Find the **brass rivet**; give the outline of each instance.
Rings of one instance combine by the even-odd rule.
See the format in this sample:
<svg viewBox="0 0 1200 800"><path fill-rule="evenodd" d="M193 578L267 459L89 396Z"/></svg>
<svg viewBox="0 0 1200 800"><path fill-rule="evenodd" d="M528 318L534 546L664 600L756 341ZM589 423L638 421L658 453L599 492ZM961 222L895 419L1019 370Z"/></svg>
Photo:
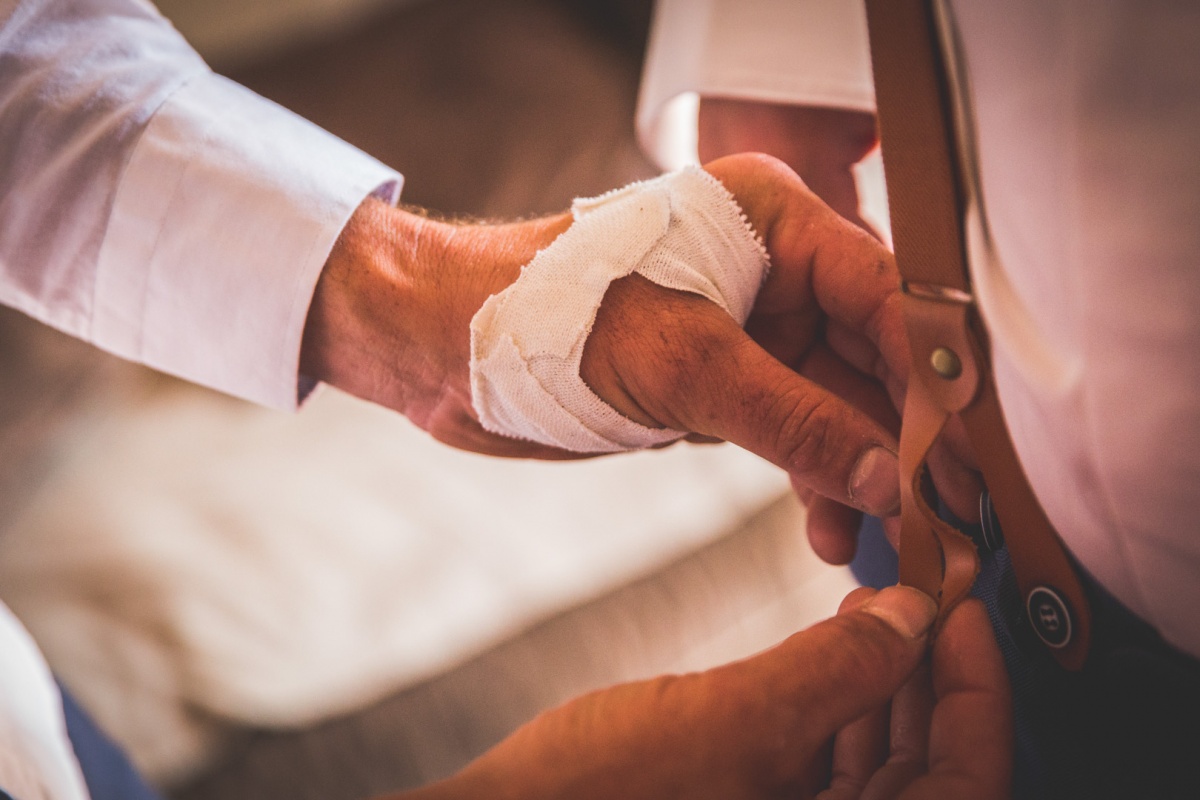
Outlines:
<svg viewBox="0 0 1200 800"><path fill-rule="evenodd" d="M960 359L954 351L945 347L938 347L931 353L930 363L936 373L941 377L948 380L954 380L962 374L962 365Z"/></svg>

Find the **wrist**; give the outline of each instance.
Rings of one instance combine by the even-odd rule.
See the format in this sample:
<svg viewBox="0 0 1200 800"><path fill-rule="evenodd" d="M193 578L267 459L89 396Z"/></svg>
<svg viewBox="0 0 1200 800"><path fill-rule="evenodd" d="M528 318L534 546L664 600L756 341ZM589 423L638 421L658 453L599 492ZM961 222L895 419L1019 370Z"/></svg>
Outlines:
<svg viewBox="0 0 1200 800"><path fill-rule="evenodd" d="M369 199L352 216L331 252L316 288L307 318L300 359L301 373L398 411L443 440L461 445L453 429L472 419L468 374L471 318L487 298L516 280L522 266L570 224L569 214L503 225L451 224Z"/></svg>
<svg viewBox="0 0 1200 800"><path fill-rule="evenodd" d="M402 410L408 403L412 343L401 326L380 326L382 319L400 320L418 306L417 266L432 258L439 248L439 233L416 215L403 213L377 200L365 200L350 218L331 251L316 286L308 312L300 354L300 371L307 376L335 386L352 394ZM384 371L383 366L390 361L393 369ZM395 245L402 242L408 246L402 249Z"/></svg>

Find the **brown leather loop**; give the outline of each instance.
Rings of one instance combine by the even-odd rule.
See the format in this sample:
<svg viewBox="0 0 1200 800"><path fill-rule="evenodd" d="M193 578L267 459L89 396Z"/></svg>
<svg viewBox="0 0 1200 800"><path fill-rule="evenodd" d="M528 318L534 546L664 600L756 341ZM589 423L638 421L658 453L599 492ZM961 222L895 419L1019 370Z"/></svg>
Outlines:
<svg viewBox="0 0 1200 800"><path fill-rule="evenodd" d="M969 593L979 569L979 561L974 542L941 520L926 500L924 489L925 474L924 460L950 416L920 376L914 375L910 381L906 399L900 447L901 499L900 583L918 588L931 596L939 605L939 625L949 610Z"/></svg>

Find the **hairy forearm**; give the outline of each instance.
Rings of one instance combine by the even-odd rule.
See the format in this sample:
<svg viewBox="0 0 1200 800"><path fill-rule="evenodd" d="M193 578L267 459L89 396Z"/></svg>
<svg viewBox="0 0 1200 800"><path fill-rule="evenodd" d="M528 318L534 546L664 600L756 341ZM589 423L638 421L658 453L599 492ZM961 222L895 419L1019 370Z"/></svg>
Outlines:
<svg viewBox="0 0 1200 800"><path fill-rule="evenodd" d="M380 402L407 413L421 376L413 360L416 344L403 328L372 326L374 319L412 317L423 300L421 284L429 262L440 260L444 251L444 237L424 218L397 212L381 202L368 200L356 211L341 234L319 279L308 314L299 363L303 374L329 383L359 396L377 398ZM381 369L388 362L392 368Z"/></svg>

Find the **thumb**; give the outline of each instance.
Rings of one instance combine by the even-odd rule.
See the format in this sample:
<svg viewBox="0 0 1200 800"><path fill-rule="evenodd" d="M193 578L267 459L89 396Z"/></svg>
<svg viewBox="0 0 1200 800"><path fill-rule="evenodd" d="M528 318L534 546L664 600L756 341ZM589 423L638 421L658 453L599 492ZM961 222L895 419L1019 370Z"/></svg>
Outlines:
<svg viewBox="0 0 1200 800"><path fill-rule="evenodd" d="M937 612L933 600L913 588L899 586L886 588L858 606L790 637L778 646L746 660L704 674L717 685L713 695L727 700L741 698L754 700L748 707L761 711L762 727L753 722L761 717L738 706L747 730L760 732L757 742L774 742L780 761L767 767L782 776L808 774L813 758L820 759L833 735L864 715L885 705L904 684L925 656L928 634Z"/></svg>
<svg viewBox="0 0 1200 800"><path fill-rule="evenodd" d="M937 606L927 595L910 587L891 585L857 607L807 629L784 644L796 647L808 666L801 691L806 721L813 735L826 737L888 701L907 680L925 655L928 635L937 614Z"/></svg>
<svg viewBox="0 0 1200 800"><path fill-rule="evenodd" d="M728 332L728 356L709 359L705 387L677 398L688 429L730 441L763 457L786 470L797 484L806 486L831 499L880 517L894 514L899 507L900 483L897 442L889 431L845 399L802 376L773 357L739 329Z"/></svg>
<svg viewBox="0 0 1200 800"><path fill-rule="evenodd" d="M937 606L927 595L909 587L889 587L854 608L802 631L775 648L744 662L743 678L762 691L770 691L777 702L790 706L792 719L801 729L791 733L814 749L819 747L840 729L887 702L910 677L925 654L929 631L937 614Z"/></svg>

